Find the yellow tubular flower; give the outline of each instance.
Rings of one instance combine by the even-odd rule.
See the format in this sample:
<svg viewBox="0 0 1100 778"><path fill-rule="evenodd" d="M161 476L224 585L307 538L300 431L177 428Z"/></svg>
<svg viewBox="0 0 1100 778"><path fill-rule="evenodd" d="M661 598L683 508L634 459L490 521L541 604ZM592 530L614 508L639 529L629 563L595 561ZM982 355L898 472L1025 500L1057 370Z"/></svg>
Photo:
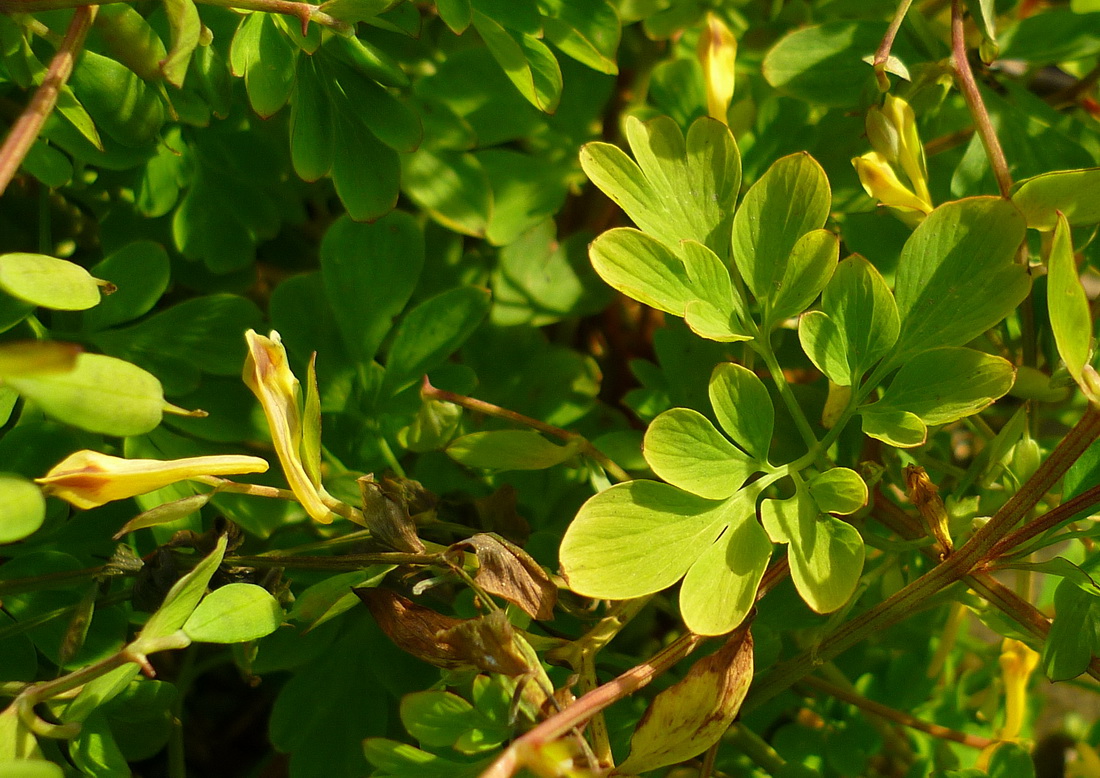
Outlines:
<svg viewBox="0 0 1100 778"><path fill-rule="evenodd" d="M265 472L269 467L265 459L243 455L205 456L173 460L127 459L107 455L89 450L82 450L74 453L52 468L44 477L36 479L46 494L58 497L81 509L94 508L109 502L144 494L182 480L200 477Z"/></svg>
<svg viewBox="0 0 1100 778"><path fill-rule="evenodd" d="M265 414L276 451L289 486L304 509L315 520L326 524L331 522L334 515L328 506L338 502L309 477L301 457L302 430L299 381L290 370L285 349L277 332L272 331L267 338L250 329L245 335L248 348L243 374L243 381L257 397Z"/></svg>
<svg viewBox="0 0 1100 778"><path fill-rule="evenodd" d="M709 116L727 125L727 114L735 86L735 66L737 43L731 31L713 12L708 12L705 25L700 35L697 47L697 56L703 67Z"/></svg>
<svg viewBox="0 0 1100 778"><path fill-rule="evenodd" d="M1017 738L1023 726L1026 710L1028 681L1039 660L1039 654L1020 641L1008 638L1004 638L1000 660L1005 690L1005 719L999 734L1001 740L1012 740Z"/></svg>
<svg viewBox="0 0 1100 778"><path fill-rule="evenodd" d="M885 205L897 209L902 220L911 226L918 224L932 209L931 203L917 196L900 181L893 169L882 155L877 152L870 152L852 160L862 185L869 195L877 199Z"/></svg>

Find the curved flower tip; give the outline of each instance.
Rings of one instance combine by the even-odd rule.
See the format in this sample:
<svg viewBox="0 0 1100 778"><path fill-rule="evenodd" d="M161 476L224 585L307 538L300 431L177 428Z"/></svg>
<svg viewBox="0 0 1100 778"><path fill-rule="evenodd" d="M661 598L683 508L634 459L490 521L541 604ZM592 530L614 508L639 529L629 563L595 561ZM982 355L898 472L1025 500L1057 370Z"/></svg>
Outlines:
<svg viewBox="0 0 1100 778"><path fill-rule="evenodd" d="M81 450L72 454L52 468L44 477L36 479L46 494L58 497L79 508L87 509L97 507L106 503L147 493L179 481L198 477L265 472L268 468L267 461L258 457L243 455L204 456L172 460L128 459L116 457L89 450Z"/></svg>
<svg viewBox="0 0 1100 778"><path fill-rule="evenodd" d="M335 515L328 505L338 502L327 493L319 482L310 477L302 457L302 413L300 407L300 385L290 368L286 352L278 332L272 330L268 338L249 329L245 335L248 349L242 379L259 401L266 417L274 445L289 486L297 499L312 519L324 523L330 523Z"/></svg>

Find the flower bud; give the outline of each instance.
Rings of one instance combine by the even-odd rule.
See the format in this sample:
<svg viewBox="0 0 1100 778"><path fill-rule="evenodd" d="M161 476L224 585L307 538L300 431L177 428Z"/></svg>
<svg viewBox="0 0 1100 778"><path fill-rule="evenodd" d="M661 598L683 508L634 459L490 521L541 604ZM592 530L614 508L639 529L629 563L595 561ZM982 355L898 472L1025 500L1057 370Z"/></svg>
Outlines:
<svg viewBox="0 0 1100 778"><path fill-rule="evenodd" d="M278 333L273 330L267 338L249 329L245 335L248 348L243 374L243 381L257 397L267 419L275 449L289 486L302 506L313 519L322 523L331 523L334 514L328 506L338 502L326 492L320 482L310 477L302 458L302 416L300 406L300 383L290 369L286 352Z"/></svg>
<svg viewBox="0 0 1100 778"><path fill-rule="evenodd" d="M726 125L727 113L735 88L735 64L737 48L737 42L729 28L712 12L708 12L706 22L700 35L697 47L697 56L703 67L707 99L708 115Z"/></svg>
<svg viewBox="0 0 1100 778"><path fill-rule="evenodd" d="M268 468L268 462L261 458L243 455L203 456L173 460L125 459L89 450L82 450L74 453L52 468L44 477L36 479L46 494L58 497L79 508L87 509L150 492L179 481L200 477L265 472Z"/></svg>

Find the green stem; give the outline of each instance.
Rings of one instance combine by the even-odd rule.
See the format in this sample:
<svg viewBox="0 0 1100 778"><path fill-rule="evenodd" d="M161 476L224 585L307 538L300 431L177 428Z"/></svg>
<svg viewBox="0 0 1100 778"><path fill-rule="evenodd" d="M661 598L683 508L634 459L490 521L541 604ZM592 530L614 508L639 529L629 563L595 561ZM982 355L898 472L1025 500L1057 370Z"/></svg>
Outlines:
<svg viewBox="0 0 1100 778"><path fill-rule="evenodd" d="M872 63L876 73L876 77L881 91L889 91L889 81L885 74L885 67L898 31L912 3L912 0L901 0L893 18L874 56Z"/></svg>
<svg viewBox="0 0 1100 778"><path fill-rule="evenodd" d="M774 776L783 772L787 764L777 751L761 737L741 723L736 723L726 732L723 741L732 744L736 750L748 757L752 762L769 774Z"/></svg>
<svg viewBox="0 0 1100 778"><path fill-rule="evenodd" d="M753 348L763 359L782 399L808 447L813 451L818 452L819 457L823 453L819 446L819 442L809 422L793 394L787 381L766 337L751 341Z"/></svg>
<svg viewBox="0 0 1100 778"><path fill-rule="evenodd" d="M599 463L610 476L619 482L631 480L630 475L580 434L554 426L544 422L479 399L439 389L433 386L425 375L420 393L423 398L452 403L469 410L532 428L565 441L578 444L582 453Z"/></svg>

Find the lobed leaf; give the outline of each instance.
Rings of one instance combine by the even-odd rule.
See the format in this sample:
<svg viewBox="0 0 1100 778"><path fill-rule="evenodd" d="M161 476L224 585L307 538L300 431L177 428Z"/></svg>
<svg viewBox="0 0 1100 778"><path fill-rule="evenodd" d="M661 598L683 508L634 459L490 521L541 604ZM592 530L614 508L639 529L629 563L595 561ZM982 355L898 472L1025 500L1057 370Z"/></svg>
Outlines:
<svg viewBox="0 0 1100 778"><path fill-rule="evenodd" d="M938 207L919 225L905 244L898 265L895 294L901 322L900 334L890 358L893 365L903 364L918 352L938 347L963 345L995 325L1016 308L1030 290L1030 277L1025 266L1013 262L1016 252L1024 238L1025 224L1023 216L1010 202L994 197L976 197L947 203Z"/></svg>

